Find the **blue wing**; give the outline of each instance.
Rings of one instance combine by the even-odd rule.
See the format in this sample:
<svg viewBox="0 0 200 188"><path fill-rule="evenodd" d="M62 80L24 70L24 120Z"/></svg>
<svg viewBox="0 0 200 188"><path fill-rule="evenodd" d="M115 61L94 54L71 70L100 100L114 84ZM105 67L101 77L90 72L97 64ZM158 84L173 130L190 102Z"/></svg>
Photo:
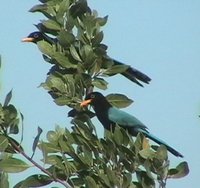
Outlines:
<svg viewBox="0 0 200 188"><path fill-rule="evenodd" d="M109 120L123 127L128 127L132 128L130 127L145 129L146 131L147 127L144 124L135 117L129 114L124 111L121 110L114 107L110 108L109 108L108 112L108 116Z"/></svg>

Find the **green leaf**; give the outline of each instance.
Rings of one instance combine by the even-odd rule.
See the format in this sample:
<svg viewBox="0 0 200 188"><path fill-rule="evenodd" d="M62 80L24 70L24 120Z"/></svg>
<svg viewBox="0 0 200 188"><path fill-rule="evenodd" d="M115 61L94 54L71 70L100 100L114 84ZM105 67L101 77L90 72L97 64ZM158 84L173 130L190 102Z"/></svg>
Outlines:
<svg viewBox="0 0 200 188"><path fill-rule="evenodd" d="M58 105L60 106L69 105L70 104L72 99L64 96L62 96L57 98L53 101Z"/></svg>
<svg viewBox="0 0 200 188"><path fill-rule="evenodd" d="M73 58L78 61L81 62L82 62L82 61L77 51L76 52L76 48L72 45L70 47L70 52Z"/></svg>
<svg viewBox="0 0 200 188"><path fill-rule="evenodd" d="M6 96L4 103L4 106L7 106L9 104L12 97L12 89Z"/></svg>
<svg viewBox="0 0 200 188"><path fill-rule="evenodd" d="M69 8L70 4L69 0L64 0L59 4L59 8L56 15L56 20L61 24L65 23L64 22L64 15L67 11Z"/></svg>
<svg viewBox="0 0 200 188"><path fill-rule="evenodd" d="M9 187L8 174L7 173L1 172L0 175L0 187L5 188L9 188L10 186Z"/></svg>
<svg viewBox="0 0 200 188"><path fill-rule="evenodd" d="M44 54L49 55L47 56L52 56L54 52L52 48L52 45L47 42L43 40L44 41L41 41L37 42L37 45L40 51Z"/></svg>
<svg viewBox="0 0 200 188"><path fill-rule="evenodd" d="M91 188L97 188L100 186L97 186L97 184L93 178L89 176L88 175L85 179L86 187Z"/></svg>
<svg viewBox="0 0 200 188"><path fill-rule="evenodd" d="M117 186L118 188L118 180L120 180L116 178L116 176L115 171L111 170L110 167L107 167L106 169L106 173L110 182L111 187L113 187Z"/></svg>
<svg viewBox="0 0 200 188"><path fill-rule="evenodd" d="M34 140L32 147L32 149L33 153L31 158L34 156L35 152L36 149L39 141L40 135L41 135L43 131L39 126L38 129L38 133Z"/></svg>
<svg viewBox="0 0 200 188"><path fill-rule="evenodd" d="M145 159L151 158L155 157L155 152L150 149L144 149L140 151L139 152L139 153L141 156L142 157Z"/></svg>
<svg viewBox="0 0 200 188"><path fill-rule="evenodd" d="M104 79L100 78L94 78L92 82L92 86L93 85L98 88L104 90L108 89L107 88L108 82L107 83Z"/></svg>
<svg viewBox="0 0 200 188"><path fill-rule="evenodd" d="M160 145L156 152L156 158L163 161L166 160L167 160L168 156L167 153L167 149L164 145Z"/></svg>
<svg viewBox="0 0 200 188"><path fill-rule="evenodd" d="M104 26L107 22L108 18L108 16L106 16L102 18L100 17L96 18L97 22L100 26Z"/></svg>
<svg viewBox="0 0 200 188"><path fill-rule="evenodd" d="M72 63L68 58L68 57L61 53L57 52L55 53L54 53L52 57L55 58L59 65L60 65L64 68L76 68L77 66L77 64L72 64Z"/></svg>
<svg viewBox="0 0 200 188"><path fill-rule="evenodd" d="M7 138L5 136L1 135L0 136L0 152L2 152L7 148L9 143Z"/></svg>
<svg viewBox="0 0 200 188"><path fill-rule="evenodd" d="M34 6L28 11L33 13L36 12L42 12L47 9L47 5L45 4L39 4Z"/></svg>
<svg viewBox="0 0 200 188"><path fill-rule="evenodd" d="M53 153L60 152L60 150L58 146L57 145L45 142L41 142L38 146L43 152L44 154L49 153Z"/></svg>
<svg viewBox="0 0 200 188"><path fill-rule="evenodd" d="M125 72L129 66L127 65L114 65L112 66L105 71L104 74L109 75L111 76L116 74Z"/></svg>
<svg viewBox="0 0 200 188"><path fill-rule="evenodd" d="M148 175L146 171L138 171L136 172L137 178L141 184L143 188L155 188L155 184L154 179L153 179L150 177Z"/></svg>
<svg viewBox="0 0 200 188"><path fill-rule="evenodd" d="M102 31L98 33L97 34L92 40L92 42L93 46L97 46L102 42L104 35L103 36L103 31Z"/></svg>
<svg viewBox="0 0 200 188"><path fill-rule="evenodd" d="M55 131L48 131L47 136L46 136L48 141L51 143L54 143L58 141L58 136Z"/></svg>
<svg viewBox="0 0 200 188"><path fill-rule="evenodd" d="M184 161L185 162L181 162L175 169L170 169L168 172L168 177L171 178L181 178L189 174L189 168L188 163Z"/></svg>
<svg viewBox="0 0 200 188"><path fill-rule="evenodd" d="M125 175L124 173L123 179L123 183L122 187L125 188L130 188L130 186L132 178L132 174L130 173L126 173Z"/></svg>
<svg viewBox="0 0 200 188"><path fill-rule="evenodd" d="M56 22L52 20L44 20L46 21L42 21L42 24L48 29L55 30L56 31L60 31L61 29L60 25Z"/></svg>
<svg viewBox="0 0 200 188"><path fill-rule="evenodd" d="M19 159L13 158L10 158L0 161L0 170L1 170L8 173L16 173L24 171L30 167L30 166L23 161Z"/></svg>
<svg viewBox="0 0 200 188"><path fill-rule="evenodd" d="M128 106L133 103L133 100L130 99L126 96L122 94L110 94L106 96L107 100L114 106L118 108L124 108Z"/></svg>
<svg viewBox="0 0 200 188"><path fill-rule="evenodd" d="M13 187L16 188L20 188L35 187L42 187L49 184L53 182L52 178L51 178L48 176L41 174L35 174L37 175L32 175L27 178L24 180L18 183Z"/></svg>
<svg viewBox="0 0 200 188"><path fill-rule="evenodd" d="M58 38L59 43L63 46L66 47L67 45L67 47L71 45L69 44L71 44L76 40L75 36L71 33L70 32L61 30L59 33Z"/></svg>

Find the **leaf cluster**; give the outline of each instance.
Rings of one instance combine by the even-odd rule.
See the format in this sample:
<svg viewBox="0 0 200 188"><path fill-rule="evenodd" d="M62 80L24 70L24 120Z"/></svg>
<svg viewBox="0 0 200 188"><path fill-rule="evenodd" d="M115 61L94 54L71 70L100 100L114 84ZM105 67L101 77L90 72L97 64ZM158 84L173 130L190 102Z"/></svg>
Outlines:
<svg viewBox="0 0 200 188"><path fill-rule="evenodd" d="M130 135L123 129L117 126L114 133L106 132L104 138L99 138L94 132L94 125L90 122L85 123L75 118L73 122L72 132L65 128L56 127L55 131L52 130L47 133L47 141L39 141L39 137L41 133L41 129L38 130L38 136L33 144L33 149L34 151L37 144L42 153L44 166L43 171L48 174L38 174L32 175L15 185L15 188L24 187L39 187L50 184L54 181L60 181L67 182L68 187L151 187L155 187L156 183L155 184L156 179L164 184L167 178L179 178L185 176L188 172L187 162L183 162L174 169L169 169L169 162L167 156L167 151L165 147L161 146L155 150L151 148L146 138L142 134L138 134L137 138L134 141ZM0 163L1 175L1 182L4 182L8 184L6 173L17 173L25 170L31 166L23 161L13 157L13 150L8 150L10 146L18 152L23 154L23 149L14 139L10 137L7 131L13 125L1 123L1 138L0 150L4 153L1 157ZM2 114L6 113L8 117L13 116L13 108L15 109L15 119L18 115L14 106L9 113L2 106L1 113ZM136 174L136 178L133 178L132 174ZM0 122L3 122L2 117Z"/></svg>
<svg viewBox="0 0 200 188"><path fill-rule="evenodd" d="M44 60L52 65L51 69L50 69L45 82L41 84L49 93L58 105L66 105L80 110L77 101L80 101L85 94L93 87L104 90L108 88L108 82L103 78L124 72L129 67L125 65L113 65L113 60L107 56L107 46L102 43L103 39L103 32L101 28L106 24L108 16L102 17L98 16L97 12L90 9L86 0L65 0L59 1L49 0L47 1L41 1L42 3L31 8L29 12L38 12L43 14L47 18L36 25L36 26L45 36L45 40L37 42L38 48L42 52Z"/></svg>

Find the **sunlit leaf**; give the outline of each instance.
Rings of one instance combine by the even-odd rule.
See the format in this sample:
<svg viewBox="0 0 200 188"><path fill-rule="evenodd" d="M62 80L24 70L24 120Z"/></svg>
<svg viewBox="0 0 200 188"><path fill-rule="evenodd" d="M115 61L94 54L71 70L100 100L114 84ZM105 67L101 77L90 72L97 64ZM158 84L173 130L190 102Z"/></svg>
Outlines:
<svg viewBox="0 0 200 188"><path fill-rule="evenodd" d="M168 172L168 177L171 178L181 178L189 174L189 168L188 163L184 161L185 162L181 162L175 169L170 169Z"/></svg>
<svg viewBox="0 0 200 188"><path fill-rule="evenodd" d="M53 30L59 31L61 29L60 25L56 22L52 20L44 20L46 21L42 21L42 24L47 28Z"/></svg>
<svg viewBox="0 0 200 188"><path fill-rule="evenodd" d="M52 45L47 42L43 40L44 41L41 41L37 42L37 45L40 51L44 54L49 55L47 56L52 56L54 52L52 48Z"/></svg>
<svg viewBox="0 0 200 188"><path fill-rule="evenodd" d="M98 88L103 90L107 89L108 81L107 83L104 79L100 78L94 78L92 82L93 85Z"/></svg>
<svg viewBox="0 0 200 188"><path fill-rule="evenodd" d="M104 74L109 75L114 75L118 73L122 73L127 70L127 68L130 66L126 65L114 65L108 69L105 71L104 70Z"/></svg>
<svg viewBox="0 0 200 188"><path fill-rule="evenodd" d="M124 108L128 106L133 103L133 100L122 94L110 94L106 96L107 100L114 106L120 108Z"/></svg>
<svg viewBox="0 0 200 188"><path fill-rule="evenodd" d="M21 172L29 168L30 166L23 161L19 159L14 158L10 158L8 159L7 159L0 161L0 170L1 170L8 173L16 173Z"/></svg>

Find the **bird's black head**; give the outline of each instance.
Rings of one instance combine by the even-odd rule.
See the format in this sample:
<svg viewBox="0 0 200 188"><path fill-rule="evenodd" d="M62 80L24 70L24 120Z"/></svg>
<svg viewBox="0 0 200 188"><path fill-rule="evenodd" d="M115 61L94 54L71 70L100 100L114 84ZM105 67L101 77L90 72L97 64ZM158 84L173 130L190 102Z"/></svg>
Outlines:
<svg viewBox="0 0 200 188"><path fill-rule="evenodd" d="M44 40L44 36L41 32L37 31L35 32L30 33L27 37L22 39L22 42L30 42L37 43L39 41Z"/></svg>
<svg viewBox="0 0 200 188"><path fill-rule="evenodd" d="M88 94L85 99L81 104L82 107L87 106L90 104L94 106L95 107L105 106L105 105L109 107L111 106L109 102L107 100L101 93L97 92L92 92Z"/></svg>

